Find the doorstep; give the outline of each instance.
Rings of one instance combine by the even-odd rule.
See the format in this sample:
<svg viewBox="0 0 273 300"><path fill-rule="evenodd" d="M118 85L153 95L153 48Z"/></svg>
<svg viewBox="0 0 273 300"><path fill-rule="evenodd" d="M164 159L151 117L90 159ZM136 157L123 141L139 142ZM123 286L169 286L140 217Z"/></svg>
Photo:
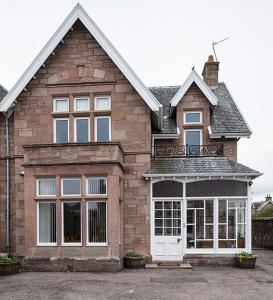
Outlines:
<svg viewBox="0 0 273 300"><path fill-rule="evenodd" d="M147 264L145 265L145 269L192 269L192 267L190 263L184 262L153 262L155 263Z"/></svg>

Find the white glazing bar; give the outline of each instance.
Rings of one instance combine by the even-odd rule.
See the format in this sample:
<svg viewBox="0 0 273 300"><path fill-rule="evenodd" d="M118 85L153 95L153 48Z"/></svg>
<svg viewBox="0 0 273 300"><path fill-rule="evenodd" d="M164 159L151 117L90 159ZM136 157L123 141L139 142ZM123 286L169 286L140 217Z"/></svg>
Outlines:
<svg viewBox="0 0 273 300"><path fill-rule="evenodd" d="M247 252L252 252L252 234L251 236L252 231L251 208L251 202L252 198L251 191L251 186L248 185L248 197L246 205L246 225L246 246Z"/></svg>
<svg viewBox="0 0 273 300"><path fill-rule="evenodd" d="M218 246L218 232L219 214L219 201L216 197L213 202L213 218L214 228L213 232L214 236L214 248L215 252L217 252Z"/></svg>
<svg viewBox="0 0 273 300"><path fill-rule="evenodd" d="M187 246L187 225L186 227L187 221L187 211L186 194L186 184L187 183L183 182L183 192L182 207L181 216L183 216L182 220L181 218L182 224L181 233L182 235L183 249L182 258L186 250Z"/></svg>

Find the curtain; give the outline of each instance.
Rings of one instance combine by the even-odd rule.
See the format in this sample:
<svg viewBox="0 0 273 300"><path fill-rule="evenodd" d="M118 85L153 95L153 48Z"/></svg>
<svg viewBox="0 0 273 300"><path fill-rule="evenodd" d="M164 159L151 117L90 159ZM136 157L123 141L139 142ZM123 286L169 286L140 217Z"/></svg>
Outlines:
<svg viewBox="0 0 273 300"><path fill-rule="evenodd" d="M44 195L56 195L56 183L55 179L51 179L53 180L39 180L39 195L43 196Z"/></svg>
<svg viewBox="0 0 273 300"><path fill-rule="evenodd" d="M39 242L42 243L55 243L56 241L56 204L54 203L39 203Z"/></svg>

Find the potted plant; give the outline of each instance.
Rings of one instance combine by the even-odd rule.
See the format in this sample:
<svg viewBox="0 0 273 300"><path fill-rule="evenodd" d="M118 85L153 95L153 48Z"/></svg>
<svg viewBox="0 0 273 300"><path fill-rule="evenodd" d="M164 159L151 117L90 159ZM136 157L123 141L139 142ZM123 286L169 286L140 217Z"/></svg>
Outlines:
<svg viewBox="0 0 273 300"><path fill-rule="evenodd" d="M124 267L129 269L133 269L144 268L145 266L145 258L142 254L132 251L130 251L126 253L124 259Z"/></svg>
<svg viewBox="0 0 273 300"><path fill-rule="evenodd" d="M18 273L19 265L18 261L15 258L7 256L0 256L0 275L9 275L16 274Z"/></svg>
<svg viewBox="0 0 273 300"><path fill-rule="evenodd" d="M244 251L235 255L234 259L235 265L236 267L240 268L249 269L253 269L255 268L256 260L257 256L253 253L244 252Z"/></svg>

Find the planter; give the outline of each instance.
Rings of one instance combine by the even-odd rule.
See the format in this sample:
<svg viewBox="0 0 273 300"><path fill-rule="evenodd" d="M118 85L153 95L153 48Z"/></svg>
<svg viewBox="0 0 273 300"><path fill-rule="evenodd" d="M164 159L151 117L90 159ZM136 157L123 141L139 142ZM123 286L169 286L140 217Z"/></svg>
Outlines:
<svg viewBox="0 0 273 300"><path fill-rule="evenodd" d="M145 259L136 258L124 257L124 267L128 269L137 269L144 268L145 266Z"/></svg>
<svg viewBox="0 0 273 300"><path fill-rule="evenodd" d="M19 267L19 263L0 263L0 275L10 275L17 274L18 272Z"/></svg>
<svg viewBox="0 0 273 300"><path fill-rule="evenodd" d="M255 257L241 258L241 261L238 257L234 257L235 266L239 268L248 269L255 269L256 261L256 255Z"/></svg>

